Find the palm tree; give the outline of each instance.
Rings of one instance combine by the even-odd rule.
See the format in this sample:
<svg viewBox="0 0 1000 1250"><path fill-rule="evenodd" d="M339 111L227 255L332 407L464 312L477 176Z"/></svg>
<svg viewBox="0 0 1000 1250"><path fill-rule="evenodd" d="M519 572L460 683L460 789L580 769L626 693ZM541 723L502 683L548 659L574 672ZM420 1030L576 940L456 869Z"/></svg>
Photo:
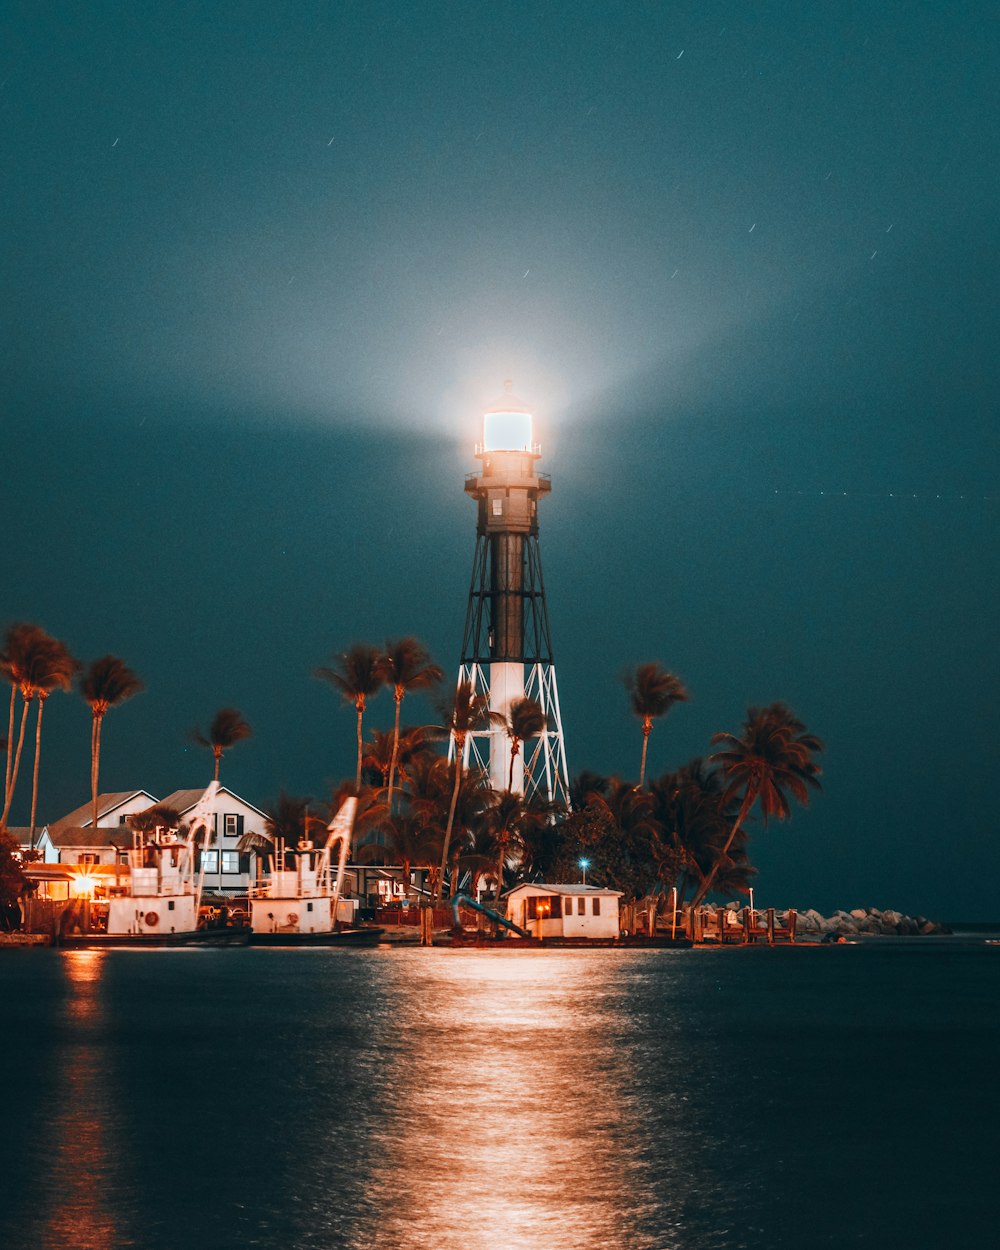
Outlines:
<svg viewBox="0 0 1000 1250"><path fill-rule="evenodd" d="M47 638L45 644L38 647L36 651L37 661L31 672L31 680L37 703L36 727L29 835L29 845L32 849L36 822L42 722L45 703L50 695L56 690L70 691L74 676L79 668L79 662L71 654L65 643L53 638Z"/></svg>
<svg viewBox="0 0 1000 1250"><path fill-rule="evenodd" d="M529 835L549 823L550 809L547 803L537 805L508 790L499 795L495 804L486 816L491 828L496 857L495 871L497 883L497 902L503 890L505 866L512 854L522 855Z"/></svg>
<svg viewBox="0 0 1000 1250"><path fill-rule="evenodd" d="M365 743L363 757L363 776L372 782L376 775L381 778L383 788L388 788L390 772L394 756L396 760L396 776L401 787L406 785L407 771L414 759L421 755L431 753L430 743L441 733L432 726L417 726L409 729L405 728L400 731L398 742L394 731L373 730L370 739Z"/></svg>
<svg viewBox="0 0 1000 1250"><path fill-rule="evenodd" d="M724 732L713 735L712 743L726 748L709 757L722 767L727 783L725 797L729 800L741 795L742 800L730 833L709 873L696 892L692 905L699 903L708 893L744 822L758 798L764 825L773 817L783 821L791 815L790 796L806 807L809 801L809 788L820 789L819 775L822 770L812 757L824 749L822 741L805 726L783 702L776 702L764 708L749 707L741 736Z"/></svg>
<svg viewBox="0 0 1000 1250"><path fill-rule="evenodd" d="M3 815L0 819L0 827L4 826L9 811L23 744L27 707L23 709L17 747L13 749L16 705L17 696L19 692L26 701L33 697L31 684L27 677L33 651L47 636L39 626L27 623L18 623L8 628L0 655L0 671L11 686L5 771Z"/></svg>
<svg viewBox="0 0 1000 1250"><path fill-rule="evenodd" d="M676 885L678 901L682 903L689 887L693 882L696 891L719 858L733 821L736 803L726 795L724 777L720 769L711 767L702 758L695 758L679 770L665 774L649 784L653 814L665 832L660 870L665 884ZM741 831L730 850L730 855L738 850L744 855L745 834Z"/></svg>
<svg viewBox="0 0 1000 1250"><path fill-rule="evenodd" d="M178 810L163 803L158 803L140 812L134 813L126 818L126 822L129 828L135 832L147 834L153 834L159 828L170 830L179 828L181 821L181 814Z"/></svg>
<svg viewBox="0 0 1000 1250"><path fill-rule="evenodd" d="M218 781L221 758L225 752L238 743L252 736L253 731L238 709L226 707L219 710L210 724L207 734L196 728L191 731L191 739L198 744L212 751L215 763L214 780Z"/></svg>
<svg viewBox="0 0 1000 1250"><path fill-rule="evenodd" d="M92 662L80 681L80 692L92 711L91 756L92 811L92 826L96 829L98 821L98 810L99 768L103 718L109 709L120 705L144 689L142 681L119 657L107 655Z"/></svg>
<svg viewBox="0 0 1000 1250"><path fill-rule="evenodd" d="M648 741L653 725L653 720L665 716L676 702L688 701L688 693L680 679L657 662L643 663L625 675L624 683L630 694L632 710L641 720L643 739L639 785L644 786Z"/></svg>
<svg viewBox="0 0 1000 1250"><path fill-rule="evenodd" d="M37 698L39 707L36 724L30 841L32 843L37 807L37 789L40 758L41 723L44 703L54 689L70 689L73 676L78 666L65 644L34 625L16 625L8 631L0 664L12 685L11 722L17 693L21 695L23 703L16 749L12 761L8 752L8 774L3 811L0 815L0 827L5 826L13 799L18 777L30 704Z"/></svg>
<svg viewBox="0 0 1000 1250"><path fill-rule="evenodd" d="M519 752L521 742L544 732L547 725L547 719L540 704L532 698L527 697L513 700L510 705L509 713L505 721L505 728L510 744L510 762L508 782L508 791L513 789L514 762Z"/></svg>
<svg viewBox="0 0 1000 1250"><path fill-rule="evenodd" d="M378 671L384 684L393 688L395 704L393 751L389 770L387 803L391 815L393 807L393 793L400 741L400 718L402 701L409 691L430 688L437 685L443 679L443 670L431 661L429 651L412 636L393 641L387 641L378 662Z"/></svg>
<svg viewBox="0 0 1000 1250"><path fill-rule="evenodd" d="M505 719L499 714L490 710L487 695L477 695L471 682L462 680L458 685L452 699L441 706L445 729L453 739L454 751L454 770L453 785L444 838L438 887L439 891L443 886L444 873L446 869L456 807L464 769L463 762L466 742L469 736L475 729L489 725L502 725Z"/></svg>
<svg viewBox="0 0 1000 1250"><path fill-rule="evenodd" d="M357 715L357 751L356 788L360 790L363 749L363 716L368 698L377 693L385 683L380 670L380 653L375 647L360 643L354 645L347 651L334 656L334 667L321 666L315 669L313 675L317 678L331 684L347 702L354 705Z"/></svg>

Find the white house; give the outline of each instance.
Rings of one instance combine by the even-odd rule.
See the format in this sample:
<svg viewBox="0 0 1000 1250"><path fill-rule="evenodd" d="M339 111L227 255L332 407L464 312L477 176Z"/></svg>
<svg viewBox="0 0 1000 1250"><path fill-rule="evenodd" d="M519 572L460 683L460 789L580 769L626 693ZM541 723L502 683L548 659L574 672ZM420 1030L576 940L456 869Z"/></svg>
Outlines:
<svg viewBox="0 0 1000 1250"><path fill-rule="evenodd" d="M220 786L217 793L215 823L215 835L212 848L206 853L204 888L212 893L230 895L247 895L255 870L255 857L252 852L240 852L237 845L245 834L253 833L266 837L266 814L227 788ZM183 820L203 797L203 788L175 791L160 801L160 805L177 810Z"/></svg>
<svg viewBox="0 0 1000 1250"><path fill-rule="evenodd" d="M127 826L127 817L148 808L156 802L155 797L143 790L99 794L97 829L93 829L92 806L90 801L48 825L40 833L36 831L35 849L40 852L44 863L83 864L113 864L132 843L131 831Z"/></svg>
<svg viewBox="0 0 1000 1250"><path fill-rule="evenodd" d="M619 937L619 902L622 892L590 885L572 884L524 883L509 891L506 897L508 919L534 936L545 938L564 938L613 939Z"/></svg>

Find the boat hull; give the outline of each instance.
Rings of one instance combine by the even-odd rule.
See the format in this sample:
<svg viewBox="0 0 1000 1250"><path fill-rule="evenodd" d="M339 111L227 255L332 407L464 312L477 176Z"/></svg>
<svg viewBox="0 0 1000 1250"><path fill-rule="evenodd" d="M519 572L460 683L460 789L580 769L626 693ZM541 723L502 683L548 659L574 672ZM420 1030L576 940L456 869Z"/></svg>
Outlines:
<svg viewBox="0 0 1000 1250"><path fill-rule="evenodd" d="M251 932L250 945L269 946L316 946L339 945L361 945L377 943L385 932L380 928L359 928L334 931L299 933L283 933Z"/></svg>
<svg viewBox="0 0 1000 1250"><path fill-rule="evenodd" d="M250 930L248 926L225 929L202 929L164 934L147 933L133 934L111 934L101 933L62 935L56 943L60 948L153 947L191 945L227 946L247 944L250 937Z"/></svg>

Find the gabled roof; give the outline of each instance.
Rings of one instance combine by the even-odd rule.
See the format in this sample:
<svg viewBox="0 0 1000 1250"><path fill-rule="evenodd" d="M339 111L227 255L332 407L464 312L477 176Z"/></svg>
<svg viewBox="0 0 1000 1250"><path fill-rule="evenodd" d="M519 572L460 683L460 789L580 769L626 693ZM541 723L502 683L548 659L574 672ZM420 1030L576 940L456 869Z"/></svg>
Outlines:
<svg viewBox="0 0 1000 1250"><path fill-rule="evenodd" d="M59 849L78 848L86 850L93 849L104 849L114 846L128 848L132 846L132 832L126 824L108 827L74 826L61 825L60 827L53 826L49 827L49 837L54 847Z"/></svg>
<svg viewBox="0 0 1000 1250"><path fill-rule="evenodd" d="M514 887L505 893L509 896L523 889L536 889L563 896L595 895L606 896L622 896L624 891L590 885L576 884L556 884L536 882L526 882Z"/></svg>
<svg viewBox="0 0 1000 1250"><path fill-rule="evenodd" d="M200 800L204 794L205 786L197 789L177 790L160 801L160 805L174 809L183 815L192 809ZM227 788L220 786L217 792L217 801L227 795L266 818L266 814L254 805Z"/></svg>
<svg viewBox="0 0 1000 1250"><path fill-rule="evenodd" d="M98 820L133 798L144 796L150 800L150 805L156 804L156 798L144 790L138 789L129 791L98 795ZM89 801L48 825L50 832L60 827L89 827L92 823L92 805Z"/></svg>

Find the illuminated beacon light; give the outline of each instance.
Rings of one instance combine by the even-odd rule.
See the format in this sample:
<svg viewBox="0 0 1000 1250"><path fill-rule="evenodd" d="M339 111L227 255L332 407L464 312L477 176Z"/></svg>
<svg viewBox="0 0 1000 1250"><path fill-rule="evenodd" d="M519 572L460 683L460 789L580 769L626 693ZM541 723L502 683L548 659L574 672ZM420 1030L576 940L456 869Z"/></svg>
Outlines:
<svg viewBox="0 0 1000 1250"><path fill-rule="evenodd" d="M495 411L484 414L483 447L485 451L532 451L532 417L530 413L519 411Z"/></svg>
<svg viewBox="0 0 1000 1250"><path fill-rule="evenodd" d="M71 883L73 894L79 897L92 898L97 881L95 877L88 874L84 874L74 878Z"/></svg>

